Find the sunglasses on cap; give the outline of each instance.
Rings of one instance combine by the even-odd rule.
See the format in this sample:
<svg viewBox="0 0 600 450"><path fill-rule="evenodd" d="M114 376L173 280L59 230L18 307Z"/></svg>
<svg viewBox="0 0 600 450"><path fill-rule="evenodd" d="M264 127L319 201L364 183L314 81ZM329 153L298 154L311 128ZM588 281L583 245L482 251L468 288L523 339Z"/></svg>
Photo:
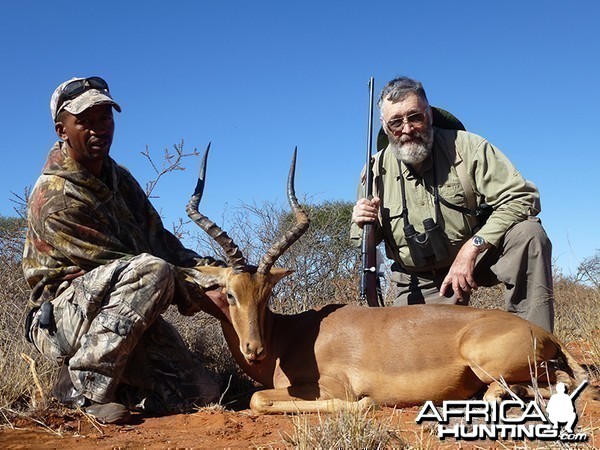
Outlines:
<svg viewBox="0 0 600 450"><path fill-rule="evenodd" d="M69 83L62 89L57 102L57 115L64 103L75 98L87 90L94 89L110 91L107 82L103 79L99 77L90 77L88 78L75 80Z"/></svg>

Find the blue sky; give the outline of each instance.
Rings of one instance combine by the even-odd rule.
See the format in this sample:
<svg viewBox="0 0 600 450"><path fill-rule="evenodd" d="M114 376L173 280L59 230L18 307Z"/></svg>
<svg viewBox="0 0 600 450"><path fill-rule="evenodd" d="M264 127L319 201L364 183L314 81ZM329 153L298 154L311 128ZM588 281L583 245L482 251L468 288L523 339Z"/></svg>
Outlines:
<svg viewBox="0 0 600 450"><path fill-rule="evenodd" d="M542 192L542 221L553 242L555 262L568 274L574 272L579 261L600 249L600 220L597 181L600 158L595 133L600 96L599 35L600 4L593 0L573 2L543 1L272 1L124 1L82 2L22 0L5 4L0 19L1 86L5 107L0 110L0 119L5 171L0 180L0 215L13 215L11 192L21 193L35 182L50 147L56 140L47 104L56 85L73 76L104 76L124 112L117 115L112 157L129 168L142 184L153 178L149 164L139 153L148 146L158 160L163 150L184 139L187 149L202 148L213 141L203 211L215 220L242 202L284 199L284 184L293 148L299 146L297 193L315 202L326 200L354 200L358 174L364 162L369 76L375 77L377 91L390 79L402 73L423 81L431 103L455 113L471 131L486 137L509 157L525 177L533 181ZM154 202L168 224L185 215L184 208L195 182L197 161L189 161L187 171L171 175L159 183Z"/></svg>

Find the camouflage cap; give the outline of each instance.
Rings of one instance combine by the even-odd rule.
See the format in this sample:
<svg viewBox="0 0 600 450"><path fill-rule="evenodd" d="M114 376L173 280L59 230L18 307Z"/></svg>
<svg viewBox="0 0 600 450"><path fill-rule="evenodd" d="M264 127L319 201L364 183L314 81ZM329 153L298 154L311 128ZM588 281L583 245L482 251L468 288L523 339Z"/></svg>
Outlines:
<svg viewBox="0 0 600 450"><path fill-rule="evenodd" d="M115 102L107 89L103 89L89 88L74 98L66 100L59 106L60 97L66 86L75 81L86 79L75 77L62 83L57 87L52 95L50 103L50 107L52 119L55 121L59 113L64 110L76 115L93 106L101 104L111 104L117 112L121 112L121 107Z"/></svg>

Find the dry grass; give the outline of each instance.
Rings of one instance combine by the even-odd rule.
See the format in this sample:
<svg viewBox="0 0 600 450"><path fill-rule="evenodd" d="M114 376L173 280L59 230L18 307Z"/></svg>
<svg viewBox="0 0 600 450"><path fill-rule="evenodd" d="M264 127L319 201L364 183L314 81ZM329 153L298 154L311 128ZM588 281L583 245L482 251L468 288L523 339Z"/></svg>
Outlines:
<svg viewBox="0 0 600 450"><path fill-rule="evenodd" d="M318 414L316 418L312 415L306 414L292 415L294 430L291 434L284 436L284 440L299 450L310 449L346 449L350 450L359 449L409 448L408 444L401 439L392 424L393 415L385 419L381 419L375 416L374 411L370 409L363 411L358 410L342 411L330 414Z"/></svg>
<svg viewBox="0 0 600 450"><path fill-rule="evenodd" d="M555 333L563 342L571 343L571 348L576 348L581 355L584 365L590 373L592 380L597 381L600 377L600 287L587 285L577 282L571 278L560 276L555 276L556 318Z"/></svg>
<svg viewBox="0 0 600 450"><path fill-rule="evenodd" d="M29 294L29 289L24 280L20 264L23 246L22 241L24 223L23 219L9 219L0 217L0 280L0 409L5 410L25 410L45 407L45 400L56 375L56 367L43 358L25 339L24 322L27 311L27 301ZM28 361L27 356L31 358L32 362Z"/></svg>

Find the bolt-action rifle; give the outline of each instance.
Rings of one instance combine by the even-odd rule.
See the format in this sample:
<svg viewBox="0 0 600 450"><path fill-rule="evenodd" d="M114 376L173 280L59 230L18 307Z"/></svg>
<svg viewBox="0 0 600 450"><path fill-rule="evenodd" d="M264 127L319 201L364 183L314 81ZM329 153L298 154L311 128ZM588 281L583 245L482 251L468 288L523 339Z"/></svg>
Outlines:
<svg viewBox="0 0 600 450"><path fill-rule="evenodd" d="M360 286L360 295L362 300L366 299L367 304L372 307L383 306L383 301L380 290L379 283L379 276L377 268L377 258L375 236L375 223L367 223L363 225L362 248L362 270ZM369 103L368 126L367 142L365 188L366 198L370 200L372 197L373 174L372 169L372 148L373 114L374 80L372 76L369 82Z"/></svg>

